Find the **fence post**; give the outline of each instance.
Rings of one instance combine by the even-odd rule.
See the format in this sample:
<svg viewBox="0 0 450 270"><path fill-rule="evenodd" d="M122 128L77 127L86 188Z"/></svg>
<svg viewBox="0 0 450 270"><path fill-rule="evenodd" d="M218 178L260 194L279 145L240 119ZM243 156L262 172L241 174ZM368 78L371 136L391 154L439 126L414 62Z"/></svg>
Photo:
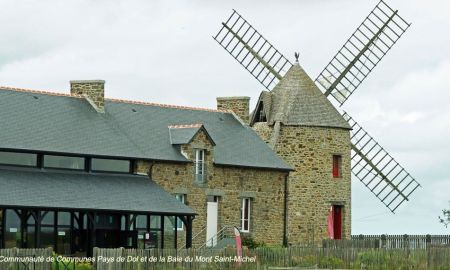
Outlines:
<svg viewBox="0 0 450 270"><path fill-rule="evenodd" d="M386 247L387 238L386 234L382 234L381 237L381 248L385 249Z"/></svg>
<svg viewBox="0 0 450 270"><path fill-rule="evenodd" d="M97 270L97 263L98 251L98 247L94 247L93 250L93 259L94 257L93 268L95 270Z"/></svg>
<svg viewBox="0 0 450 270"><path fill-rule="evenodd" d="M404 234L403 237L403 248L409 249L409 236L406 234Z"/></svg>

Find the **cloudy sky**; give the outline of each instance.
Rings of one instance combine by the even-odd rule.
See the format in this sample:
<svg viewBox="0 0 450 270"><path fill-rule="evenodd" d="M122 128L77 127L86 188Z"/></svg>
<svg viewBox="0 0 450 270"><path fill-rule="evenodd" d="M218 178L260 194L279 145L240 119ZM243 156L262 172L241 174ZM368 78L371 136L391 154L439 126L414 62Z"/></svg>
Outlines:
<svg viewBox="0 0 450 270"><path fill-rule="evenodd" d="M108 97L214 108L216 96L246 95L252 97L252 105L262 89L259 83L232 59L212 38L233 8L237 10L291 61L296 50L300 52L300 63L314 79L372 8L377 4L378 0L262 1L94 1L25 1L0 0L0 85L64 92L69 92L69 79L106 79L106 93ZM450 199L450 34L450 2L443 0L391 0L387 2L412 24L410 28L345 105L345 109L377 139L423 186L413 196L411 201L400 208L394 216L354 178L353 184L353 234L397 233L420 234L450 233L438 221L437 217Z"/></svg>

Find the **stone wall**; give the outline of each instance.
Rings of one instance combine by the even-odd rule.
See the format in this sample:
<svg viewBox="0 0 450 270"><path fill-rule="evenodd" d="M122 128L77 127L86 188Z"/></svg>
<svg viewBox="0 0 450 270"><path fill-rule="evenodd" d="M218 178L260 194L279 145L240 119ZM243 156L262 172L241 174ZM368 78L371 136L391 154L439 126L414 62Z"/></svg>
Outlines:
<svg viewBox="0 0 450 270"><path fill-rule="evenodd" d="M90 100L94 103L97 108L104 111L104 90L105 80L75 80L70 82L71 87L70 91L71 95L84 95L88 96Z"/></svg>
<svg viewBox="0 0 450 270"><path fill-rule="evenodd" d="M348 130L332 128L289 126L282 126L276 149L278 155L295 168L295 172L291 172L289 176L288 194L288 243L317 242L328 237L327 232L327 217L331 204L343 204L343 238L349 238L351 234L351 154L350 135ZM342 178L332 178L332 155L342 155ZM265 123L257 123L252 127L266 143L270 137L272 128Z"/></svg>
<svg viewBox="0 0 450 270"><path fill-rule="evenodd" d="M249 104L250 98L248 97L218 97L217 100L217 109L220 110L230 110L234 112L244 123L248 124L249 122Z"/></svg>
<svg viewBox="0 0 450 270"><path fill-rule="evenodd" d="M198 214L193 223L193 236L203 230L206 225L207 202L208 196L217 196L219 200L219 229L223 226L234 226L241 227L240 221L241 217L241 200L243 196L252 198L250 235L254 240L271 245L282 245L283 233L284 187L284 183L286 172L282 172L270 170L217 166L213 164L214 148L202 130L189 145L182 145L180 149L190 160L194 159L194 148L201 148L206 149L206 169L207 179L204 184L198 184L194 182L194 172L193 163L182 164L157 162L152 167L152 179L167 191L173 194L186 194L186 204L192 208ZM139 161L137 165L137 171L146 173L151 165L147 162ZM203 244L206 240L206 231L203 231L194 241L194 245ZM184 232L179 232L178 236L182 238L184 244Z"/></svg>

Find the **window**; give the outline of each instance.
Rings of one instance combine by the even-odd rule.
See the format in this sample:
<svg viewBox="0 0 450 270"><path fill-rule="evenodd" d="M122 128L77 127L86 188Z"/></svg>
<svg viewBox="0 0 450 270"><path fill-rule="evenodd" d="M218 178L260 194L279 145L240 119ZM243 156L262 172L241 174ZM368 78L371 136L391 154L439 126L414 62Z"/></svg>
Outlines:
<svg viewBox="0 0 450 270"><path fill-rule="evenodd" d="M184 226L184 225L183 221L179 218L177 216L176 221L176 226L177 230L183 230ZM186 199L186 195L184 194L176 194L175 196L177 200L178 200L182 203L185 204Z"/></svg>
<svg viewBox="0 0 450 270"><path fill-rule="evenodd" d="M257 113L255 117L255 121L258 122L267 122L267 117L266 117L263 103L261 102L259 106L258 105Z"/></svg>
<svg viewBox="0 0 450 270"><path fill-rule="evenodd" d="M116 172L120 172L129 173L130 171L130 161L128 160L119 160L105 159L101 159L93 158L91 162L92 166L92 171L103 171Z"/></svg>
<svg viewBox="0 0 450 270"><path fill-rule="evenodd" d="M51 168L59 168L72 169L83 170L85 167L85 162L84 158L80 157L59 156L49 155L45 155L44 158L44 167Z"/></svg>
<svg viewBox="0 0 450 270"><path fill-rule="evenodd" d="M196 182L203 183L205 178L205 150L203 149L195 149L195 178Z"/></svg>
<svg viewBox="0 0 450 270"><path fill-rule="evenodd" d="M341 155L333 155L333 165L332 172L333 178L341 178L342 174L341 176L342 157Z"/></svg>
<svg viewBox="0 0 450 270"><path fill-rule="evenodd" d="M35 154L26 153L6 152L0 152L0 164L12 165L27 166L37 166L37 155Z"/></svg>
<svg viewBox="0 0 450 270"><path fill-rule="evenodd" d="M250 232L250 225L251 205L251 198L243 198L242 200L241 219L241 231L244 232Z"/></svg>

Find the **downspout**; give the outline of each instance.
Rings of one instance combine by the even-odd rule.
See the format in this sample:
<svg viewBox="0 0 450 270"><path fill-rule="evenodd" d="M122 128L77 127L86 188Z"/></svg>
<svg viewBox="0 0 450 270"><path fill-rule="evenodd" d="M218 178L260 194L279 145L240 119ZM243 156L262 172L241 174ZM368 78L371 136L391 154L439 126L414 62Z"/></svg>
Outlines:
<svg viewBox="0 0 450 270"><path fill-rule="evenodd" d="M287 174L285 175L284 184L284 211L283 216L284 214L283 227L283 246L286 247L288 246L288 234L287 236L288 230L288 187L288 178L289 174Z"/></svg>

